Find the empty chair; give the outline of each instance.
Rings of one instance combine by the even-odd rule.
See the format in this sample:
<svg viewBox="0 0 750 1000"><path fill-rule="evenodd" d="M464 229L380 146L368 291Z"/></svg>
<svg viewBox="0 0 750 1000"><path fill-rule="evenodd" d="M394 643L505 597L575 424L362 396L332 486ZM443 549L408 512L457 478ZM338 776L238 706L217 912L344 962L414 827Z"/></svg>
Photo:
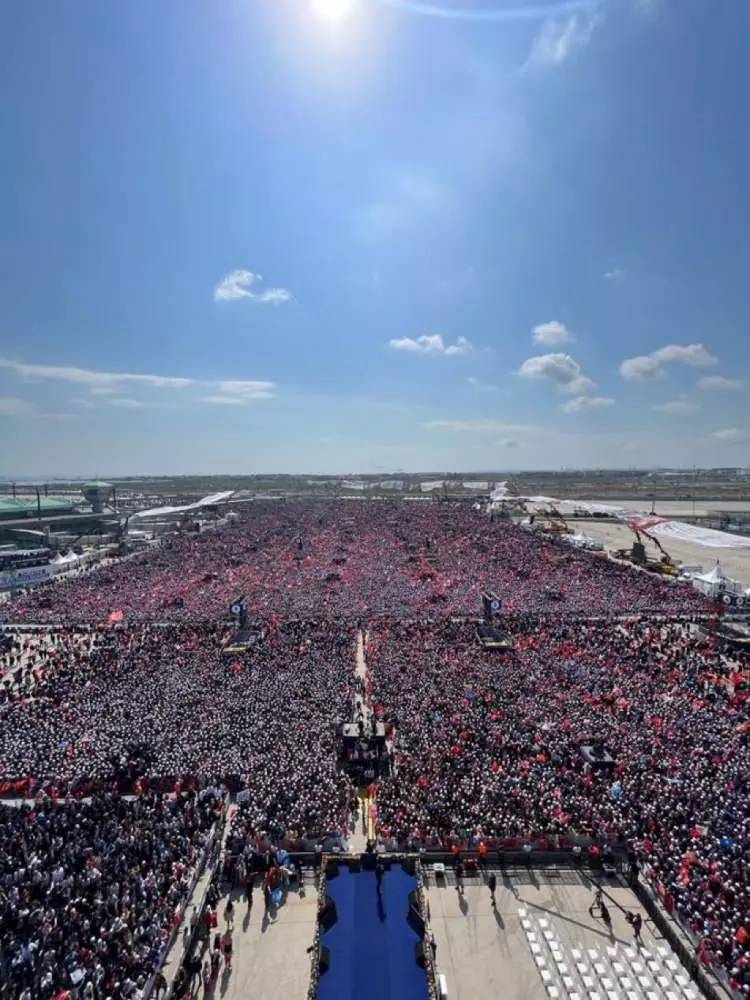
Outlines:
<svg viewBox="0 0 750 1000"><path fill-rule="evenodd" d="M547 984L547 990L549 997L553 1000L557 1000L560 996L560 991L558 987L552 984Z"/></svg>

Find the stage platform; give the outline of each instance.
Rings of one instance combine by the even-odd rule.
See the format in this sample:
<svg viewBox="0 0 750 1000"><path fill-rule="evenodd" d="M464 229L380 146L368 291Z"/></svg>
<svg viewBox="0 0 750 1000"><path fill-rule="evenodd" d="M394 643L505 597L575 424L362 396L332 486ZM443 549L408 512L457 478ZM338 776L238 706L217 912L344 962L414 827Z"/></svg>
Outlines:
<svg viewBox="0 0 750 1000"><path fill-rule="evenodd" d="M513 649L513 640L509 634L502 629L496 626L486 624L482 624L477 626L477 636L480 646L484 649L502 651L509 651Z"/></svg>
<svg viewBox="0 0 750 1000"><path fill-rule="evenodd" d="M317 996L320 1000L428 1000L426 971L416 961L415 948L420 938L407 921L409 906L409 893L416 888L416 878L404 872L400 864L394 863L383 877L381 895L377 891L375 871L350 872L346 865L340 866L338 875L327 880L327 893L336 903L337 921L322 936L322 943L330 952L330 968L321 974Z"/></svg>

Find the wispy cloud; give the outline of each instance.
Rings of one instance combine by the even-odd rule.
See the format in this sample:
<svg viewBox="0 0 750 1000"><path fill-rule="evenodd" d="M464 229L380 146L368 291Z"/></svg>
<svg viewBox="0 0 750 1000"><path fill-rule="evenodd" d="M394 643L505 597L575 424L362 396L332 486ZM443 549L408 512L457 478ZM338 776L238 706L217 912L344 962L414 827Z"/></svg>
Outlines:
<svg viewBox="0 0 750 1000"><path fill-rule="evenodd" d="M155 389L183 389L200 386L214 391L202 400L215 403L220 397L222 402L242 404L255 400L273 398L275 383L271 381L249 380L204 380L164 375L105 372L69 366L39 365L0 359L0 367L14 372L21 378L31 381L54 380L86 386L91 393L102 397L102 401L119 408L138 408L150 403L135 398L116 395L127 387L134 389L141 387ZM74 405L86 407L86 401L76 400Z"/></svg>
<svg viewBox="0 0 750 1000"><path fill-rule="evenodd" d="M468 384L478 391L497 391L498 386L494 384L485 382L474 376L470 376L465 380Z"/></svg>
<svg viewBox="0 0 750 1000"><path fill-rule="evenodd" d="M616 267L604 272L602 276L604 280L611 281L617 281L622 279L625 277L626 273L624 269L620 267Z"/></svg>
<svg viewBox="0 0 750 1000"><path fill-rule="evenodd" d="M387 345L394 350L412 353L451 356L459 356L468 354L474 350L473 344L466 338L462 336L458 337L455 343L448 345L438 333L433 335L423 335L417 338L408 337L390 340Z"/></svg>
<svg viewBox="0 0 750 1000"><path fill-rule="evenodd" d="M574 398L559 407L562 411L570 414L611 407L615 401L613 398L605 397L593 397L582 395Z"/></svg>
<svg viewBox="0 0 750 1000"><path fill-rule="evenodd" d="M651 406L653 410L659 412L672 415L682 415L695 412L701 409L699 405L683 400L674 400Z"/></svg>
<svg viewBox="0 0 750 1000"><path fill-rule="evenodd" d="M733 427L718 430L712 433L710 437L718 441L726 443L742 443L750 441L750 431L741 428Z"/></svg>
<svg viewBox="0 0 750 1000"><path fill-rule="evenodd" d="M263 279L261 275L242 269L236 269L224 276L214 289L214 297L215 301L235 301L243 299L247 299L263 304L279 305L287 302L292 298L291 294L287 289L275 287L257 290L256 286L262 283Z"/></svg>
<svg viewBox="0 0 750 1000"><path fill-rule="evenodd" d="M208 396L200 397L200 401L204 403L216 405L237 405L241 406L245 405L248 401L245 397L234 396L211 395L213 396Z"/></svg>
<svg viewBox="0 0 750 1000"><path fill-rule="evenodd" d="M601 15L595 11L584 12L582 11L563 18L551 17L544 21L532 44L526 63L526 67L543 66L558 66L565 62L575 53L589 44L601 20Z"/></svg>
<svg viewBox="0 0 750 1000"><path fill-rule="evenodd" d="M666 364L679 363L692 367L707 367L717 363L718 358L710 354L700 342L687 345L668 345L649 354L625 359L620 366L620 374L624 379L638 381L660 381L667 377Z"/></svg>
<svg viewBox="0 0 750 1000"><path fill-rule="evenodd" d="M744 384L742 380L729 378L719 375L707 376L700 379L697 384L699 389L703 391L738 391L742 389Z"/></svg>
<svg viewBox="0 0 750 1000"><path fill-rule="evenodd" d="M142 401L128 397L113 397L108 399L107 398L107 403L112 406L125 409L140 409L147 405Z"/></svg>
<svg viewBox="0 0 750 1000"><path fill-rule="evenodd" d="M584 375L579 364L570 355L562 353L552 353L544 355L532 357L523 362L518 373L522 377L532 379L545 379L556 383L561 391L571 394L584 394L595 388L595 384L591 379Z"/></svg>
<svg viewBox="0 0 750 1000"><path fill-rule="evenodd" d="M253 401L269 399L274 397L274 383L267 381L233 380L228 380L215 383L220 393L201 397L202 402L215 405L245 405Z"/></svg>
<svg viewBox="0 0 750 1000"><path fill-rule="evenodd" d="M123 383L139 384L156 388L184 388L195 384L194 379L150 374L118 373L99 371L70 366L30 364L0 358L0 367L14 372L23 378L30 380L59 380L89 386L93 392L106 392Z"/></svg>

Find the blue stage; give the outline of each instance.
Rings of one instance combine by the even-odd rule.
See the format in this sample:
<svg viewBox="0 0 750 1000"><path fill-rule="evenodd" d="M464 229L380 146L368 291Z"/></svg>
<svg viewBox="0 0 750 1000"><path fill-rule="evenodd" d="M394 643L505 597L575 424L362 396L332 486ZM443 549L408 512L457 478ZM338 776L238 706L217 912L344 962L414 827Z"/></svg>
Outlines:
<svg viewBox="0 0 750 1000"><path fill-rule="evenodd" d="M342 865L337 876L327 879L327 894L335 901L338 919L331 929L323 933L322 944L330 949L330 969L321 975L318 991L318 1000L428 1000L426 972L416 961L415 948L419 938L407 921L409 906L409 893L416 888L416 878L405 873L398 863L384 873L381 893L378 897L375 874L372 870L352 874L346 866Z"/></svg>

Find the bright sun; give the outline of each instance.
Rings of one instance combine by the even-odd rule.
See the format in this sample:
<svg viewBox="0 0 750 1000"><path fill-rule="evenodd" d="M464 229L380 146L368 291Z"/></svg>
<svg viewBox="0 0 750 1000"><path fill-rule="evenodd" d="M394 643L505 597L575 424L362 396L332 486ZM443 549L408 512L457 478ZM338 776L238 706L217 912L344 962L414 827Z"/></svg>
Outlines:
<svg viewBox="0 0 750 1000"><path fill-rule="evenodd" d="M344 18L351 12L353 5L353 0L311 0L311 5L314 12L320 17L329 20L338 20Z"/></svg>

